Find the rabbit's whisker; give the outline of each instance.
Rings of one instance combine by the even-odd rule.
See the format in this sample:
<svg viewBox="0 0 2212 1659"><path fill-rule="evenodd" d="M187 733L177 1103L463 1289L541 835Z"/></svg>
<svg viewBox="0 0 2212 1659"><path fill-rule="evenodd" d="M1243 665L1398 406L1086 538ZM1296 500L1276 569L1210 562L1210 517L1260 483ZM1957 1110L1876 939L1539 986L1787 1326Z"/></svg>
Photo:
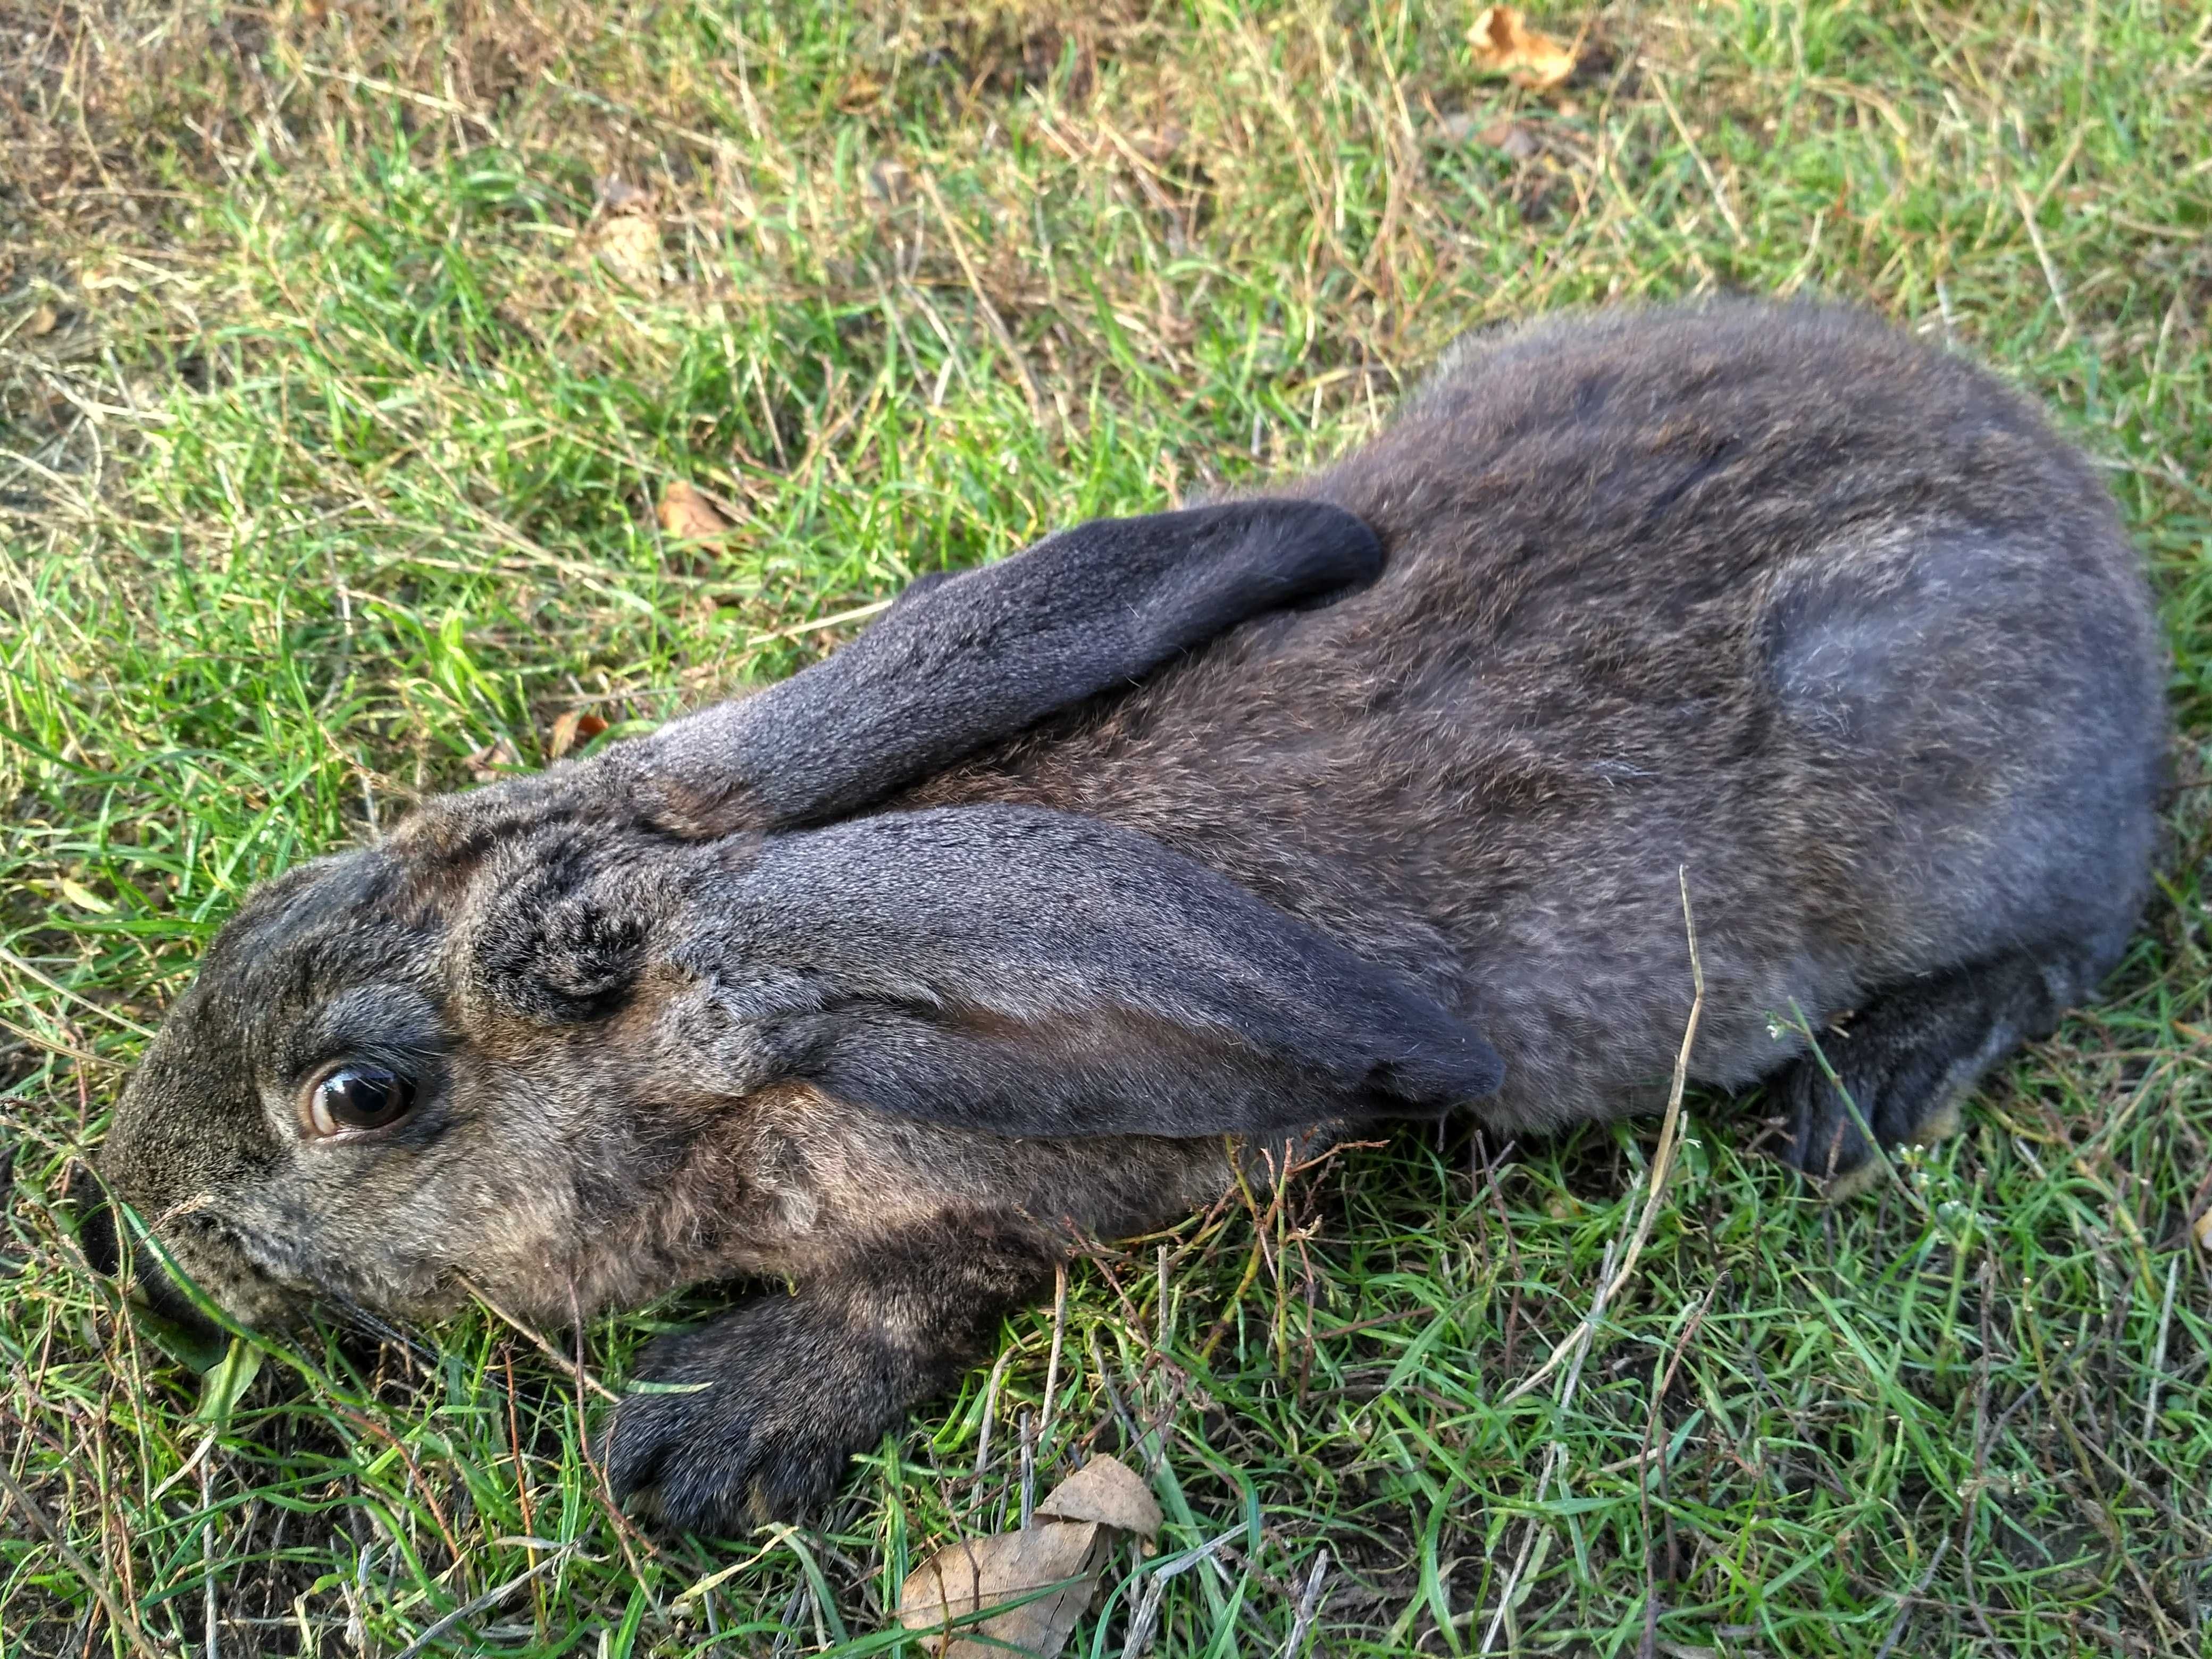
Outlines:
<svg viewBox="0 0 2212 1659"><path fill-rule="evenodd" d="M325 1300L358 1332L404 1349L418 1359L428 1362L437 1358L436 1350L412 1331L380 1316L349 1297L325 1292Z"/></svg>

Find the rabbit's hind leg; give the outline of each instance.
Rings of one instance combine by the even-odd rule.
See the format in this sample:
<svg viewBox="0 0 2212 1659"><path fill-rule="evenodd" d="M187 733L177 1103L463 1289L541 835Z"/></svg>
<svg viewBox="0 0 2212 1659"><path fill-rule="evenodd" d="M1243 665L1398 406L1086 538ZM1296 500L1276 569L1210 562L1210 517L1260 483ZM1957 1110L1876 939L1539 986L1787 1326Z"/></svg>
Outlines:
<svg viewBox="0 0 2212 1659"><path fill-rule="evenodd" d="M1935 1141L1955 1131L1960 1101L1991 1068L2022 1045L2051 1035L2063 1013L2094 984L2099 966L2081 957L2020 953L1917 978L1891 988L1871 999L1838 1029L1818 1032L1819 1054L1806 1053L1769 1083L1769 1100L1779 1103L1785 1139L1784 1161L1844 1193L1859 1188L1876 1170L1865 1132L1884 1146Z"/></svg>

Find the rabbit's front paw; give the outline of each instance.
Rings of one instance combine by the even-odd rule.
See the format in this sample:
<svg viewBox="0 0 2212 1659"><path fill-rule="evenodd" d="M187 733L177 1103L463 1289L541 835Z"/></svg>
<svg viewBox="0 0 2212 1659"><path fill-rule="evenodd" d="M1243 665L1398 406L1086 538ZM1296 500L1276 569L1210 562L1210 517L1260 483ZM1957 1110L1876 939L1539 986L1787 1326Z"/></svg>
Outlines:
<svg viewBox="0 0 2212 1659"><path fill-rule="evenodd" d="M1033 1297L1050 1272L1049 1248L1024 1226L963 1207L893 1230L877 1224L871 1251L854 1252L805 1282L796 1295L763 1294L700 1328L659 1338L645 1352L640 1379L662 1386L631 1395L619 1406L605 1448L606 1471L617 1496L665 1529L712 1534L744 1530L763 1520L791 1518L818 1508L834 1494L851 1455L873 1444L913 1407L947 1387L986 1350L1005 1316Z"/></svg>
<svg viewBox="0 0 2212 1659"><path fill-rule="evenodd" d="M639 1379L661 1387L623 1400L604 1447L607 1475L618 1498L667 1531L710 1534L741 1532L767 1519L790 1519L817 1509L832 1496L852 1455L871 1444L903 1413L911 1397L898 1385L904 1365L879 1340L802 1297L763 1296L699 1328L659 1338L647 1349Z"/></svg>

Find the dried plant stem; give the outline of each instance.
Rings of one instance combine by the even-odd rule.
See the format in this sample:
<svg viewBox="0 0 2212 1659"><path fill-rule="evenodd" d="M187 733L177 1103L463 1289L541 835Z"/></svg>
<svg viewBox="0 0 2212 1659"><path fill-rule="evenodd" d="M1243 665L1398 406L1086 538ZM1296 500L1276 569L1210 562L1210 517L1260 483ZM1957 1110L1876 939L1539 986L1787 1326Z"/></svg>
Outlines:
<svg viewBox="0 0 2212 1659"><path fill-rule="evenodd" d="M1618 1268L1601 1275L1601 1286L1583 1322L1553 1350L1547 1360L1498 1402L1500 1408L1511 1405L1539 1387L1579 1346L1586 1343L1607 1306L1630 1277L1649 1238L1679 1140L1680 1121L1688 1066L1706 993L1685 866L1678 871L1693 987L1693 998L1674 1071L1646 1195Z"/></svg>
<svg viewBox="0 0 2212 1659"><path fill-rule="evenodd" d="M161 1650L153 1644L104 1581L71 1547L29 1492L18 1484L0 1460L0 1490L43 1532L65 1565L88 1587L113 1626L143 1659L165 1659Z"/></svg>

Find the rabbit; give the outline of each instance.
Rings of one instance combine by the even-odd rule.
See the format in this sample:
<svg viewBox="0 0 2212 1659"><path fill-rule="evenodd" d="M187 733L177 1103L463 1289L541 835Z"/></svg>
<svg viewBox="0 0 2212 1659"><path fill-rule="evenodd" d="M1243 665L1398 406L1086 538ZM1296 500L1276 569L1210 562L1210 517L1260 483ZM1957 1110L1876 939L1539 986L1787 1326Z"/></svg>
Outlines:
<svg viewBox="0 0 2212 1659"><path fill-rule="evenodd" d="M1893 1145L1942 1133L1976 1081L2091 993L2122 956L2149 890L2163 779L2165 661L2144 569L2092 469L1990 374L1852 308L1739 299L1553 317L1466 337L1369 443L1312 475L1177 513L1079 526L1000 563L913 590L854 643L786 683L542 774L428 802L381 845L312 863L262 885L219 936L124 1092L100 1168L138 1223L99 1247L176 1311L179 1269L234 1319L277 1323L320 1299L433 1318L480 1294L514 1316L562 1323L708 1280L768 1282L708 1323L655 1339L640 1374L678 1387L625 1396L603 1442L607 1476L637 1511L670 1529L717 1532L818 1506L854 1453L959 1379L1085 1241L1139 1234L1212 1202L1248 1170L1377 1123L1462 1115L1510 1137L1646 1111L1662 1100L1692 1006L1687 889L1705 988L1688 1074L1715 1091L1762 1090L1790 1164L1841 1188Z"/></svg>

